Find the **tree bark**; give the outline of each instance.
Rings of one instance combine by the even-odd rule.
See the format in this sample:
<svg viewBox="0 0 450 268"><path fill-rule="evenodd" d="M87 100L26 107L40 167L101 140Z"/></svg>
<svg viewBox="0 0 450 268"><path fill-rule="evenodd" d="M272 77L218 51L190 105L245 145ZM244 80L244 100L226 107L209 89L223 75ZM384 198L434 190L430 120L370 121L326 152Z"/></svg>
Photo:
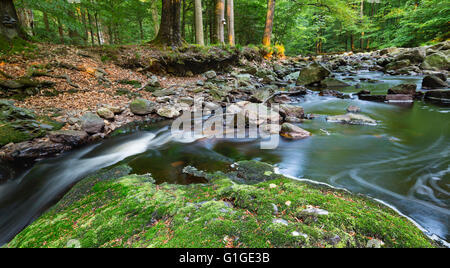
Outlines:
<svg viewBox="0 0 450 268"><path fill-rule="evenodd" d="M180 29L181 2L180 0L162 0L162 10L161 21L158 34L152 42L155 44L163 45L167 46L178 47L182 45L182 41Z"/></svg>
<svg viewBox="0 0 450 268"><path fill-rule="evenodd" d="M194 5L195 3L195 27L196 39L196 43L203 46L205 45L204 40L203 20L202 7L202 5L201 0L195 0Z"/></svg>
<svg viewBox="0 0 450 268"><path fill-rule="evenodd" d="M216 0L216 26L218 42L221 44L224 44L224 30L225 14L224 1L226 0Z"/></svg>
<svg viewBox="0 0 450 268"><path fill-rule="evenodd" d="M59 35L60 39L60 41L63 45L65 43L64 40L64 33L62 24L59 18L57 18L58 28Z"/></svg>
<svg viewBox="0 0 450 268"><path fill-rule="evenodd" d="M234 17L234 0L227 0L227 15L228 23L227 21L228 27L228 41L231 46L235 46L235 36Z"/></svg>
<svg viewBox="0 0 450 268"><path fill-rule="evenodd" d="M50 31L50 26L49 22L48 15L45 11L43 14L43 19L45 26L45 27L47 34L50 33L51 29Z"/></svg>
<svg viewBox="0 0 450 268"><path fill-rule="evenodd" d="M263 40L262 42L264 46L270 46L271 44L271 38L273 30L273 23L275 8L275 4L276 0L268 0L267 8L267 12L265 28L264 33Z"/></svg>
<svg viewBox="0 0 450 268"><path fill-rule="evenodd" d="M87 17L88 17L89 29L91 37L91 42L94 47L95 44L95 40L93 27L93 23L91 14L90 14L88 9L86 9Z"/></svg>
<svg viewBox="0 0 450 268"><path fill-rule="evenodd" d="M21 30L20 26L20 22L14 5L13 0L0 0L0 16L1 21L0 26L0 33L3 38L10 40L16 37L25 37L25 33Z"/></svg>
<svg viewBox="0 0 450 268"><path fill-rule="evenodd" d="M158 18L157 4L157 1L153 1L152 4L151 11L153 24L154 32L155 36L159 31Z"/></svg>

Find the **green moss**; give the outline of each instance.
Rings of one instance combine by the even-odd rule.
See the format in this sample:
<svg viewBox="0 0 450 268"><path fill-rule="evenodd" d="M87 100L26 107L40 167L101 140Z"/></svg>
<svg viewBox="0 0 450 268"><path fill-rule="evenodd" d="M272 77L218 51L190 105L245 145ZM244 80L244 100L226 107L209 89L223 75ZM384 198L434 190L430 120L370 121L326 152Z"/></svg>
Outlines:
<svg viewBox="0 0 450 268"><path fill-rule="evenodd" d="M345 192L294 181L283 177L253 185L237 184L231 175L221 173L211 174L215 179L209 184L183 186L165 184L156 186L150 176L125 175L131 170L125 166L120 166L99 173L81 181L55 206L35 222L20 233L7 247L66 247L68 242L75 239L84 247L258 247L365 247L370 240L375 238L384 242L386 247L433 247L434 245L421 231L405 218L400 216L390 209L371 200ZM246 170L256 170L258 174L268 174L270 166L254 162L243 162L238 165L250 167ZM304 217L301 211L310 206L328 210L329 215ZM277 206L278 214L274 214L274 206ZM263 167L263 171L257 170L257 166ZM273 221L281 218L285 221Z"/></svg>
<svg viewBox="0 0 450 268"><path fill-rule="evenodd" d="M0 56L6 56L16 54L23 54L28 57L33 57L36 53L38 50L37 46L21 38L15 38L11 40L9 40L3 37L0 37Z"/></svg>

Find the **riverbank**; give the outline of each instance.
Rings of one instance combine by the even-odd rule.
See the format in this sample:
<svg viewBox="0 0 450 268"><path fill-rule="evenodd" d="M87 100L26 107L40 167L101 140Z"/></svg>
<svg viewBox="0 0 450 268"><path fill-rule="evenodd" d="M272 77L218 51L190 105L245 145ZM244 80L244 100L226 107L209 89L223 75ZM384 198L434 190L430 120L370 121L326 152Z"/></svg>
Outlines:
<svg viewBox="0 0 450 268"><path fill-rule="evenodd" d="M273 167L267 164L251 161L245 161L236 163L230 172L207 173L191 168L185 168L186 173L207 179L207 183L184 186L167 184L155 185L151 175L128 175L130 169L126 166L119 166L102 171L79 182L61 201L12 240L7 247L213 247L237 248L254 247L260 248L277 247L435 247L435 243L430 240L412 223L389 208L370 199L343 191L292 180L276 173Z"/></svg>

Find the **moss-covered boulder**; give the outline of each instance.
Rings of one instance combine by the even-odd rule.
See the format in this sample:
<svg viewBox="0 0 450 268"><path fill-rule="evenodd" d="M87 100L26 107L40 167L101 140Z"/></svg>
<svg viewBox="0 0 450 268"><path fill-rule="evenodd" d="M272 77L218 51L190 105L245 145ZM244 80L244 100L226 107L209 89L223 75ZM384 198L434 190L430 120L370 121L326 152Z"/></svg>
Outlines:
<svg viewBox="0 0 450 268"><path fill-rule="evenodd" d="M318 62L314 62L307 67L302 70L301 71L296 84L299 86L304 86L311 85L317 83L319 83L329 76L330 76L331 72L331 71L326 68L319 63Z"/></svg>
<svg viewBox="0 0 450 268"><path fill-rule="evenodd" d="M44 117L37 117L32 111L14 106L13 102L5 100L0 100L0 147L10 143L16 143L33 139L35 138L44 136L48 131L58 129L63 126L52 120Z"/></svg>
<svg viewBox="0 0 450 268"><path fill-rule="evenodd" d="M446 50L448 51L437 52L426 57L426 58L422 65L421 64L422 69L431 70L449 70L450 68L450 50Z"/></svg>
<svg viewBox="0 0 450 268"><path fill-rule="evenodd" d="M256 162L238 163L243 169L228 174L220 173L209 174L210 183L184 186L167 184L155 185L151 176L125 175L130 171L123 167L109 170L95 175L80 182L54 207L25 229L10 242L7 247L168 247L254 247L258 248L281 247L368 247L381 244L387 247L433 247L434 245L413 223L381 204L360 196L322 186L295 181L274 173L272 166ZM234 178L243 176L258 177L259 183L251 185L238 183Z"/></svg>
<svg viewBox="0 0 450 268"><path fill-rule="evenodd" d="M147 115L154 112L156 109L156 103L145 99L136 99L130 103L130 109L133 114L138 115Z"/></svg>

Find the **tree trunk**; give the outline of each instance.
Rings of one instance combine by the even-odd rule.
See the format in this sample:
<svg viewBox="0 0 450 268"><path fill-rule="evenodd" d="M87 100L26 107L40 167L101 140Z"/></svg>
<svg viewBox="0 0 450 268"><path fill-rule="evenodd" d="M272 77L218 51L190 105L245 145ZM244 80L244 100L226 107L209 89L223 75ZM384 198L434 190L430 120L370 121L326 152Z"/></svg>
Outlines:
<svg viewBox="0 0 450 268"><path fill-rule="evenodd" d="M186 10L187 12L186 4L186 0L182 0L182 14L181 31L181 36L183 40L186 40Z"/></svg>
<svg viewBox="0 0 450 268"><path fill-rule="evenodd" d="M275 8L275 4L276 0L268 0L267 9L267 14L265 27L263 39L263 42L262 42L264 46L270 46L271 44L271 39L273 28L273 23Z"/></svg>
<svg viewBox="0 0 450 268"><path fill-rule="evenodd" d="M48 15L45 11L43 14L43 19L45 26L45 27L47 34L49 34L51 30L50 31L50 26L49 22Z"/></svg>
<svg viewBox="0 0 450 268"><path fill-rule="evenodd" d="M162 10L161 21L158 34L154 40L152 41L153 43L167 46L178 47L182 45L182 41L180 29L180 22L181 4L180 0L162 0Z"/></svg>
<svg viewBox="0 0 450 268"><path fill-rule="evenodd" d="M152 4L153 2L151 9L152 18L153 24L154 32L155 36L157 34L159 30L158 19L157 2L158 1L153 1Z"/></svg>
<svg viewBox="0 0 450 268"><path fill-rule="evenodd" d="M32 10L27 8L18 8L17 10L17 14L23 30L24 29L28 35L34 35L34 15Z"/></svg>
<svg viewBox="0 0 450 268"><path fill-rule="evenodd" d="M226 0L216 0L216 26L218 42L221 44L224 44L224 32L225 16L224 1Z"/></svg>
<svg viewBox="0 0 450 268"><path fill-rule="evenodd" d="M10 40L16 37L25 37L25 33L21 31L19 18L18 18L16 10L12 0L0 0L0 14L1 18L0 29L0 33L3 38Z"/></svg>
<svg viewBox="0 0 450 268"><path fill-rule="evenodd" d="M98 15L96 12L94 15L97 31L98 44L101 45L103 44L102 37L101 33L100 24L98 20Z"/></svg>
<svg viewBox="0 0 450 268"><path fill-rule="evenodd" d="M202 5L201 0L195 0L194 5L195 3L195 23L196 43L203 46L205 45L204 40L203 20L202 7Z"/></svg>
<svg viewBox="0 0 450 268"><path fill-rule="evenodd" d="M84 27L85 33L83 38L86 44L89 40L89 34L85 11L81 8L79 10L80 13L79 14L81 18L81 21Z"/></svg>
<svg viewBox="0 0 450 268"><path fill-rule="evenodd" d="M58 28L58 30L60 38L60 42L63 44L65 43L64 40L64 33L62 24L59 18L57 18Z"/></svg>
<svg viewBox="0 0 450 268"><path fill-rule="evenodd" d="M139 24L140 32L140 38L142 42L144 39L144 34L143 23L142 19L139 19L138 24Z"/></svg>
<svg viewBox="0 0 450 268"><path fill-rule="evenodd" d="M88 9L86 9L88 19L90 35L91 35L91 42L94 47L95 44L95 40L93 26L92 16L90 14Z"/></svg>
<svg viewBox="0 0 450 268"><path fill-rule="evenodd" d="M364 0L361 0L361 9L360 13L361 21L361 25L363 24L364 10ZM365 34L363 30L361 33L360 47L362 51L363 49L364 51L364 36Z"/></svg>
<svg viewBox="0 0 450 268"><path fill-rule="evenodd" d="M235 44L235 37L234 18L234 0L227 0L227 9L228 27L228 41L231 46L234 46Z"/></svg>

